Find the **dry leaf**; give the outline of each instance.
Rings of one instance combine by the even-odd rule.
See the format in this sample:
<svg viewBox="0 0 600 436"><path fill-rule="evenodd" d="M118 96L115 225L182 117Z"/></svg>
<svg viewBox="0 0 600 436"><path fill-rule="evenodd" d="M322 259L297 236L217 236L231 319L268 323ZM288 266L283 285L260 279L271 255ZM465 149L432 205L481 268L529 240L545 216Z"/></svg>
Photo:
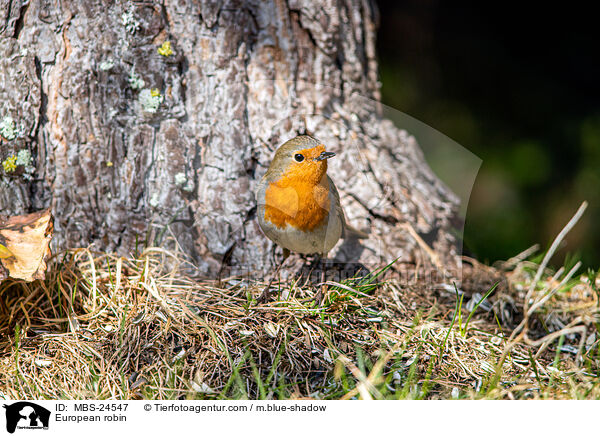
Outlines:
<svg viewBox="0 0 600 436"><path fill-rule="evenodd" d="M12 252L9 250L4 245L0 244L0 259L8 258L13 256Z"/></svg>
<svg viewBox="0 0 600 436"><path fill-rule="evenodd" d="M51 211L49 209L26 215L10 217L0 216L0 282L8 277L29 281L43 278L47 267L46 262L51 253L49 245L53 234L53 223Z"/></svg>

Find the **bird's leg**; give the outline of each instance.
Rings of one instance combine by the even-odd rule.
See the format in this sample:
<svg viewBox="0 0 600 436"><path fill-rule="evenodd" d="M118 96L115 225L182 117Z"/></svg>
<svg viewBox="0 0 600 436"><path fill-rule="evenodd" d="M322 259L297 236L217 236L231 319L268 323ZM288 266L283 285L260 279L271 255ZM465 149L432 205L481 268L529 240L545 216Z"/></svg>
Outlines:
<svg viewBox="0 0 600 436"><path fill-rule="evenodd" d="M315 303L319 306L321 305L323 299L326 294L327 290L326 279L326 265L327 253L322 254L324 255L320 255L321 271L321 279L319 288L314 298Z"/></svg>
<svg viewBox="0 0 600 436"><path fill-rule="evenodd" d="M280 272L281 268L286 260L290 256L290 252L287 248L283 248L283 255L282 259L277 268L275 272L271 277L268 284L259 297L257 301L259 303L265 303L269 300L270 294L270 288L276 276L279 278L279 284L281 281Z"/></svg>
<svg viewBox="0 0 600 436"><path fill-rule="evenodd" d="M307 274L306 279L303 286L307 286L312 283L313 273L313 272L320 261L321 256L317 254L311 261L309 266L309 270Z"/></svg>

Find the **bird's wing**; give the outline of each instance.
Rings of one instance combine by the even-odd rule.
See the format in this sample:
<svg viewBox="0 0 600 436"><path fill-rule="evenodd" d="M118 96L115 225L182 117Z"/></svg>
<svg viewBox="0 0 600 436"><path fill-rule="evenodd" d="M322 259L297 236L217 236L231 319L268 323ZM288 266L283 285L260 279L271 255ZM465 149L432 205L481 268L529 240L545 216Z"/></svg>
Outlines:
<svg viewBox="0 0 600 436"><path fill-rule="evenodd" d="M257 204L260 201L264 202L264 195L266 188L268 184L266 179L266 175L263 175L263 176L255 188L254 193L257 200Z"/></svg>
<svg viewBox="0 0 600 436"><path fill-rule="evenodd" d="M335 185L329 176L327 176L328 181L330 186L330 190L334 195L336 211L342 222L342 238L355 237L353 238L364 239L368 238L368 234L362 231L355 228L347 223L343 209L341 204L340 197L339 193Z"/></svg>

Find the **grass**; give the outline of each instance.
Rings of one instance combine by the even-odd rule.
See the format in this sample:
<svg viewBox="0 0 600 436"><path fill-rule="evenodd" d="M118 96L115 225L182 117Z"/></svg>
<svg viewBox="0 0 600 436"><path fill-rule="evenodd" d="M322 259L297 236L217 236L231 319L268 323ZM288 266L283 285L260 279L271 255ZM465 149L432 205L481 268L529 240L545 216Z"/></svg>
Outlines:
<svg viewBox="0 0 600 436"><path fill-rule="evenodd" d="M331 282L322 306L317 308L311 300L317 288L297 280L274 285L282 298L259 306L255 300L266 284L238 277L223 280L220 284L192 279L182 271L189 269L180 255L153 247L128 258L76 249L55 256L45 280L29 283L6 281L0 284L0 397L16 399L275 399L305 398L324 399L455 399L600 398L599 279L595 270L574 278L567 267L555 272L521 257L492 268L466 259L460 289L451 283L425 283L416 279L397 279L393 262L364 277Z"/></svg>

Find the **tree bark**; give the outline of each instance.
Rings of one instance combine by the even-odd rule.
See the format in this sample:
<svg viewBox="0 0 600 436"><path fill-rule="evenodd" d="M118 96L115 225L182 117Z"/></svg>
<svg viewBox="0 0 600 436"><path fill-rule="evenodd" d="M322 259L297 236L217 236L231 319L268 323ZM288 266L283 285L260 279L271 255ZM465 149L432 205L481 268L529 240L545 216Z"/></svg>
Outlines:
<svg viewBox="0 0 600 436"><path fill-rule="evenodd" d="M1 167L0 210L5 215L21 214L51 206L55 217L55 238L60 248L93 245L98 249L128 253L141 243L164 243L167 237L194 260L203 275L215 275L226 263L233 272L263 272L272 266L271 242L262 235L255 218L254 189L278 145L300 133L311 133L338 155L330 161L329 173L338 187L347 216L353 226L370 232L370 238L359 243L345 243L333 253L338 259L378 264L400 257L401 262L431 261L422 244L427 243L445 265L457 263L457 249L451 226L459 201L430 171L414 138L380 116L375 40L377 14L375 6L368 0L206 1L121 2L84 0L0 0L0 120L11 115L17 132L15 139L2 138L1 161L26 148L34 156L28 173L24 164L7 174Z"/></svg>

